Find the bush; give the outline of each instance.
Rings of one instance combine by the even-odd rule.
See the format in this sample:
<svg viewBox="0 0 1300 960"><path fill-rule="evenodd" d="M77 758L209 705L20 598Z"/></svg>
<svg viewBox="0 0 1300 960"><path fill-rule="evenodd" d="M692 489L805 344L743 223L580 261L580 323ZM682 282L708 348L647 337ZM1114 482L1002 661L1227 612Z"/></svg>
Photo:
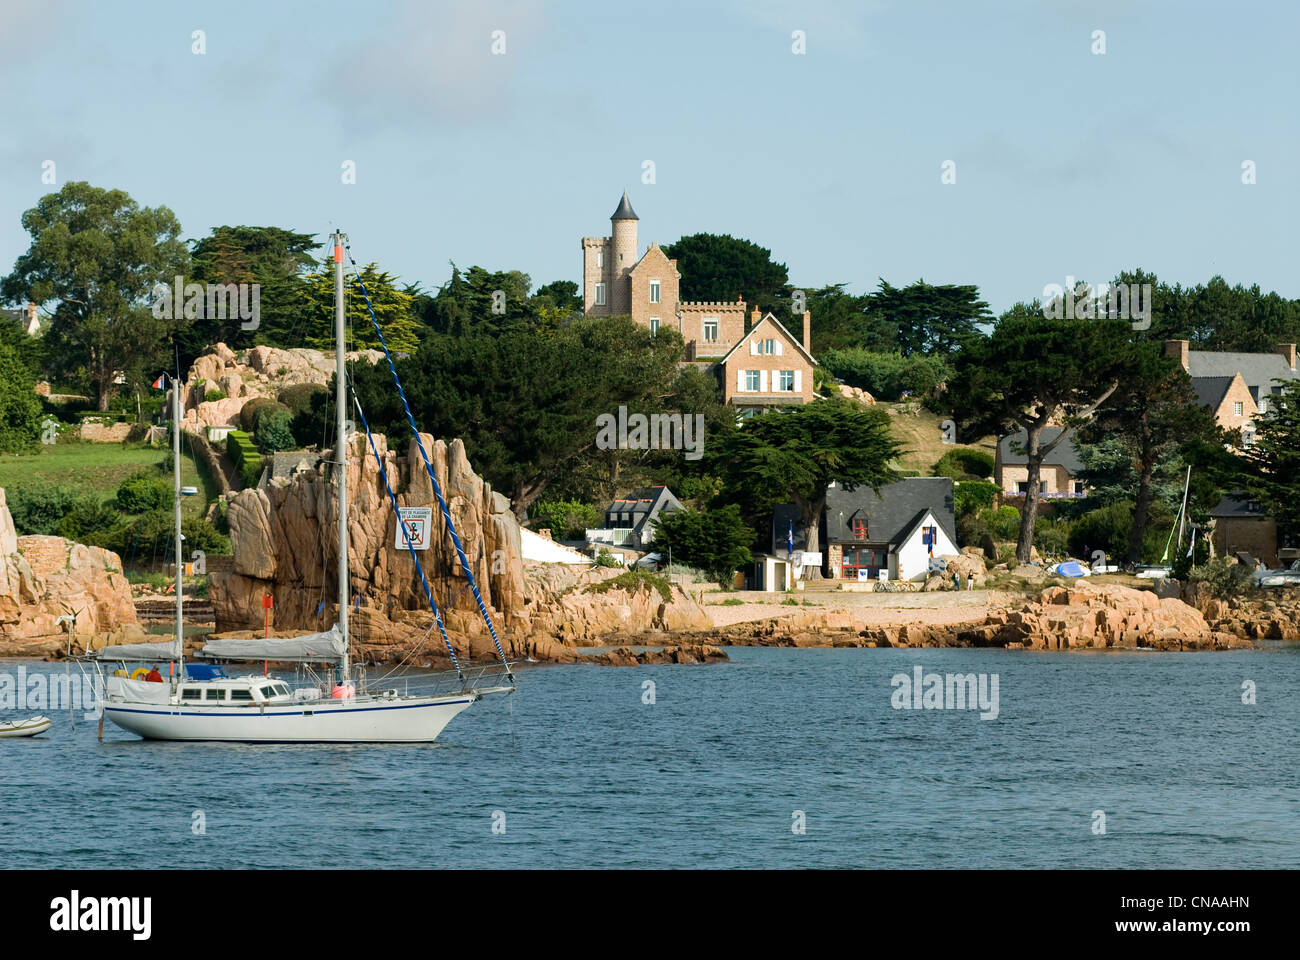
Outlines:
<svg viewBox="0 0 1300 960"><path fill-rule="evenodd" d="M93 497L85 497L63 516L56 526L55 532L59 536L81 543L93 543L122 522L122 515L108 505L96 502Z"/></svg>
<svg viewBox="0 0 1300 960"><path fill-rule="evenodd" d="M985 451L972 449L956 448L944 454L935 466L934 471L937 476L949 477L955 480L964 480L971 479L986 480L994 474L994 457Z"/></svg>
<svg viewBox="0 0 1300 960"><path fill-rule="evenodd" d="M262 458L251 438L244 431L232 430L227 437L227 454L238 469L244 486L251 487L256 485L260 477L262 466Z"/></svg>
<svg viewBox="0 0 1300 960"><path fill-rule="evenodd" d="M1021 519L1019 509L1009 505L1005 505L999 508L986 508L979 511L976 517L976 527L981 528L978 535L982 537L984 533L988 533L994 540L1012 540L1018 538Z"/></svg>
<svg viewBox="0 0 1300 960"><path fill-rule="evenodd" d="M256 419L255 443L262 454L269 455L280 451L294 449L297 445L290 426L291 421L289 411L282 407L261 410Z"/></svg>
<svg viewBox="0 0 1300 960"><path fill-rule="evenodd" d="M14 522L15 528L19 535L58 535L57 527L61 519L80 504L97 502L94 498L69 488L25 484L12 487L7 492L7 503Z"/></svg>
<svg viewBox="0 0 1300 960"><path fill-rule="evenodd" d="M1252 579L1254 570L1229 558L1217 557L1202 565L1191 566L1186 577L1189 583L1204 583L1208 585L1213 596L1223 599L1240 595L1254 589Z"/></svg>
<svg viewBox="0 0 1300 960"><path fill-rule="evenodd" d="M600 548L594 562L597 567L619 567L623 566L608 549L604 548Z"/></svg>
<svg viewBox="0 0 1300 960"><path fill-rule="evenodd" d="M992 507L1000 488L995 483L978 480L964 480L954 486L954 508L958 519L983 509Z"/></svg>
<svg viewBox="0 0 1300 960"><path fill-rule="evenodd" d="M849 348L841 350L827 350L820 358L821 363L829 372L849 385L866 390L879 400L893 402L899 400L905 391L918 398L929 396L937 385L950 377L952 368L942 358L917 355L906 357L897 353L878 353L859 348Z"/></svg>
<svg viewBox="0 0 1300 960"><path fill-rule="evenodd" d="M738 504L730 504L719 509L700 511L687 509L661 514L656 525L654 543L655 549L662 554L672 553L674 558L703 569L724 588L729 587L736 571L753 560L750 548L755 535L741 517Z"/></svg>
<svg viewBox="0 0 1300 960"><path fill-rule="evenodd" d="M308 413L312 410L312 398L317 394L328 394L326 388L320 385L311 383L303 383L285 387L280 390L277 397L279 403L288 409L292 417L296 417L301 414Z"/></svg>
<svg viewBox="0 0 1300 960"><path fill-rule="evenodd" d="M1072 524L1069 520L1057 517L1038 517L1035 524L1033 543L1044 557L1062 556L1070 553L1070 535Z"/></svg>
<svg viewBox="0 0 1300 960"><path fill-rule="evenodd" d="M535 504L530 512L533 529L550 528L553 539L560 540L575 540L585 538L585 529L599 527L601 520L601 513L596 507L576 501L549 501Z"/></svg>
<svg viewBox="0 0 1300 960"><path fill-rule="evenodd" d="M672 594L670 582L663 576L643 570L633 569L619 575L591 585L584 592L599 594L615 589L635 590L643 585L654 588L665 602L670 602Z"/></svg>
<svg viewBox="0 0 1300 960"><path fill-rule="evenodd" d="M171 485L154 471L140 471L123 481L117 489L115 503L117 509L129 514L137 514L160 508L171 507L174 492Z"/></svg>
<svg viewBox="0 0 1300 960"><path fill-rule="evenodd" d="M244 404L239 413L239 426L244 433L254 433L256 428L256 416L260 410L283 406L275 400L265 397L257 397Z"/></svg>
<svg viewBox="0 0 1300 960"><path fill-rule="evenodd" d="M204 398L206 402L213 402L226 399L227 395L225 392L219 389L211 389L206 391Z"/></svg>
<svg viewBox="0 0 1300 960"><path fill-rule="evenodd" d="M42 403L34 392L35 380L19 353L7 343L0 343L0 452L17 453L30 453L39 450L41 442Z"/></svg>

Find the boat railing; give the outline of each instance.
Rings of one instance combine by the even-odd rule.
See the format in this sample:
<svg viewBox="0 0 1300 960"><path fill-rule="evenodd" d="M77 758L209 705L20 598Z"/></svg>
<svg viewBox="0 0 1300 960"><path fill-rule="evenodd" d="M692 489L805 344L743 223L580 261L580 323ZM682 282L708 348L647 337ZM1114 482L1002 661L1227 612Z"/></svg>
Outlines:
<svg viewBox="0 0 1300 960"><path fill-rule="evenodd" d="M429 696L476 691L510 689L514 687L513 673L514 663L509 668L499 662L467 667L459 673L455 670L413 673L405 673L394 676L371 676L366 678L365 691L369 696L381 696L388 691L395 691L398 696L414 695Z"/></svg>

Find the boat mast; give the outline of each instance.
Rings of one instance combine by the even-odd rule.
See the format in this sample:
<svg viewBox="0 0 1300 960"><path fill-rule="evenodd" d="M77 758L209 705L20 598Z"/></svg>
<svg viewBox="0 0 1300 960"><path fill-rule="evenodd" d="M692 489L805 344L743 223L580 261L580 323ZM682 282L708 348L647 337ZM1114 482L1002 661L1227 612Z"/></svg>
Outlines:
<svg viewBox="0 0 1300 960"><path fill-rule="evenodd" d="M174 507L176 576L176 646L178 654L178 668L172 684L179 683L184 664L183 641L183 600L182 596L184 567L182 552L183 537L181 532L182 522L180 443L179 424L182 406L180 396L181 385L178 379L173 379L172 387L173 401Z"/></svg>
<svg viewBox="0 0 1300 960"><path fill-rule="evenodd" d="M338 568L339 604L338 623L344 643L341 681L345 686L349 682L350 670L348 616L349 593L346 471L347 467L346 448L346 418L345 315L342 245L344 236L339 230L332 235L334 242L335 298L336 378L336 472L338 480Z"/></svg>

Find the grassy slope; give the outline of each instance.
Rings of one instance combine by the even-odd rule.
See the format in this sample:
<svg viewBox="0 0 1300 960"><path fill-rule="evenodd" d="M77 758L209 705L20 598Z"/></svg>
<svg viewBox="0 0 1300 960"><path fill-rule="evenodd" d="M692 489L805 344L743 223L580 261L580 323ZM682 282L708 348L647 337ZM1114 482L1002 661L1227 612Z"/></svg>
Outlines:
<svg viewBox="0 0 1300 960"><path fill-rule="evenodd" d="M918 471L920 476L932 476L934 466L945 453L957 447L982 450L990 455L995 454L995 439L991 436L985 437L977 442L957 445L943 443L940 425L944 419L925 409L920 409L916 416L901 412L891 417L893 437L905 446L906 451L899 461L899 469ZM904 404L888 404L894 408L902 411Z"/></svg>
<svg viewBox="0 0 1300 960"><path fill-rule="evenodd" d="M41 484L70 487L97 494L104 502L112 499L119 484L134 473L165 462L168 468L165 476L170 479L171 449L132 445L84 443L43 445L39 453L31 455L0 455L0 487L9 488L20 485ZM183 499L185 515L202 515L211 495L192 458L182 446L182 484L197 486L200 494Z"/></svg>

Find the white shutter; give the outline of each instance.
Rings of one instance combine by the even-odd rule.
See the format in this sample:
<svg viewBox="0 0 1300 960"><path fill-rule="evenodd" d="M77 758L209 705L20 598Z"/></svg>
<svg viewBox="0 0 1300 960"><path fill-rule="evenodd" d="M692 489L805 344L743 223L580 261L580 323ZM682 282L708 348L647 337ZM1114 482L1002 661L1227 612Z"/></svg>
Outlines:
<svg viewBox="0 0 1300 960"><path fill-rule="evenodd" d="M759 391L765 393L768 391L768 370L761 370L759 380Z"/></svg>
<svg viewBox="0 0 1300 960"><path fill-rule="evenodd" d="M756 339L751 339L750 344L750 355L759 355L760 347L759 341Z"/></svg>
<svg viewBox="0 0 1300 960"><path fill-rule="evenodd" d="M794 392L801 393L802 389L801 376L801 370L796 369L794 372L794 378L793 382L794 388Z"/></svg>
<svg viewBox="0 0 1300 960"><path fill-rule="evenodd" d="M746 371L742 370L737 370L737 391L744 392L746 387L745 383L746 375Z"/></svg>
<svg viewBox="0 0 1300 960"><path fill-rule="evenodd" d="M783 356L783 345L779 339L775 341L775 356Z"/></svg>

